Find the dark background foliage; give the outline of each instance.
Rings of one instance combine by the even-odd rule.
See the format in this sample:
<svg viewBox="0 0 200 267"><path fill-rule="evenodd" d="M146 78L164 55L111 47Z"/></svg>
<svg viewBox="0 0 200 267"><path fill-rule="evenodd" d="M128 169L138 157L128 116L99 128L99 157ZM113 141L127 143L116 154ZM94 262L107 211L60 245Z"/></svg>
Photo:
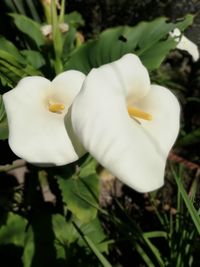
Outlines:
<svg viewBox="0 0 200 267"><path fill-rule="evenodd" d="M134 25L143 20L151 20L157 17L162 16L166 16L174 20L183 17L185 14L190 13L195 14L196 16L194 24L190 30L189 29L188 34L200 47L200 34L198 34L200 31L200 0L145 0L141 1L135 0L90 0L86 1L82 0L68 0L67 3L67 10L70 11L76 10L80 12L83 16L86 22L84 32L89 36L92 34L96 34L102 30L108 27L119 25Z"/></svg>
<svg viewBox="0 0 200 267"><path fill-rule="evenodd" d="M101 31L106 28L118 25L134 25L143 20L151 20L160 16L166 16L173 20L179 19L188 13L196 14L196 17L193 26L188 30L187 34L200 46L200 25L200 0L142 0L144 1L133 0L68 0L66 6L67 12L75 11L75 10L81 13L85 21L85 26L83 29L85 35L89 37L100 32ZM6 28L4 23L7 19L6 13L10 11L8 5L6 5L7 0L1 1L0 18L0 33L9 39L14 38L10 25L6 23ZM40 4L34 1L39 12L40 14ZM28 14L28 7L25 12Z"/></svg>

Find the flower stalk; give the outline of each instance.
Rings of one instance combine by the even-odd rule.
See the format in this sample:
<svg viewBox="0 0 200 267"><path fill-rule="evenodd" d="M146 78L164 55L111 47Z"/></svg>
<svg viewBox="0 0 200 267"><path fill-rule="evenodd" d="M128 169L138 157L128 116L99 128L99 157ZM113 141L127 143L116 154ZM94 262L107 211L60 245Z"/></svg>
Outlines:
<svg viewBox="0 0 200 267"><path fill-rule="evenodd" d="M53 44L54 48L55 58L54 66L56 74L58 74L62 72L63 70L63 66L61 58L63 49L63 42L61 32L59 28L59 23L62 23L64 18L65 0L62 0L61 3L61 7L60 16L58 17L56 5L56 1L54 0L52 0L51 3L51 20L52 28Z"/></svg>

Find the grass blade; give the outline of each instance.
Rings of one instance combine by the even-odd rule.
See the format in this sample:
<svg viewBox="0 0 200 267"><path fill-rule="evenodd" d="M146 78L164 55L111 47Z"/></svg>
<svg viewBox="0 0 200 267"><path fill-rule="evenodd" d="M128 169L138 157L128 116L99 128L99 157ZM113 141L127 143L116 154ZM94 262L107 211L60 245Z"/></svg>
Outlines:
<svg viewBox="0 0 200 267"><path fill-rule="evenodd" d="M173 167L172 168L172 173L174 177L181 195L187 208L190 215L194 223L199 234L200 234L200 218L198 214L198 213L193 205L193 204L188 196L186 191L180 179L175 171Z"/></svg>
<svg viewBox="0 0 200 267"><path fill-rule="evenodd" d="M74 226L85 242L88 246L93 252L99 260L101 263L103 267L112 267L112 266L103 255L98 249L91 239L88 236L84 235L80 228L74 223L73 224Z"/></svg>

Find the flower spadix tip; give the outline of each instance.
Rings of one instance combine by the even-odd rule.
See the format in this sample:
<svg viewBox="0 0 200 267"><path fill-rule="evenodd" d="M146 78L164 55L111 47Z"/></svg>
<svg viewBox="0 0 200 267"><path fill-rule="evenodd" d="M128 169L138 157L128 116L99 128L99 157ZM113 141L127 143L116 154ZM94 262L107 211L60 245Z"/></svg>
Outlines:
<svg viewBox="0 0 200 267"><path fill-rule="evenodd" d="M58 113L62 112L65 108L64 104L58 103L54 103L56 104L49 104L48 108L49 110L50 111L54 113Z"/></svg>
<svg viewBox="0 0 200 267"><path fill-rule="evenodd" d="M134 107L130 107L130 105L127 109L130 116L133 117L134 117L150 121L153 119L152 115L148 113Z"/></svg>

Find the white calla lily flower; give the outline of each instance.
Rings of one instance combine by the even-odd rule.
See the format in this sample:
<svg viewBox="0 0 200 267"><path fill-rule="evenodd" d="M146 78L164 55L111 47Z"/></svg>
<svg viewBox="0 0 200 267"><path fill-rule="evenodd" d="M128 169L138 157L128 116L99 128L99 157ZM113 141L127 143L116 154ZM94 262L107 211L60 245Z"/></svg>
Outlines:
<svg viewBox="0 0 200 267"><path fill-rule="evenodd" d="M27 77L22 79L15 88L3 95L4 102L8 120L9 132L9 144L13 152L18 156L31 163L50 166L54 165L58 166L67 164L76 160L86 152L78 141L73 131L71 124L71 119L69 109L75 97L79 91L85 78L84 74L78 71L70 70L58 75L52 82L45 78L44 77L34 76Z"/></svg>
<svg viewBox="0 0 200 267"><path fill-rule="evenodd" d="M151 85L148 73L146 69L142 64L138 57L132 54L127 54L117 61L104 65L99 68L91 70L84 82L81 90L73 103L71 112L73 129L84 146L100 164L106 168L123 182L129 186L140 192L145 192L154 190L162 186L164 182L164 174L167 156L178 134L179 126L180 106L175 96L167 89L161 86L155 85Z"/></svg>
<svg viewBox="0 0 200 267"><path fill-rule="evenodd" d="M181 37L181 33L179 29L177 28L175 28L173 32L170 33L171 36L174 37L176 42L178 42L177 46L175 47L178 49L186 51L191 55L194 61L197 61L199 58L199 53L198 46L190 40L185 36L183 34Z"/></svg>

